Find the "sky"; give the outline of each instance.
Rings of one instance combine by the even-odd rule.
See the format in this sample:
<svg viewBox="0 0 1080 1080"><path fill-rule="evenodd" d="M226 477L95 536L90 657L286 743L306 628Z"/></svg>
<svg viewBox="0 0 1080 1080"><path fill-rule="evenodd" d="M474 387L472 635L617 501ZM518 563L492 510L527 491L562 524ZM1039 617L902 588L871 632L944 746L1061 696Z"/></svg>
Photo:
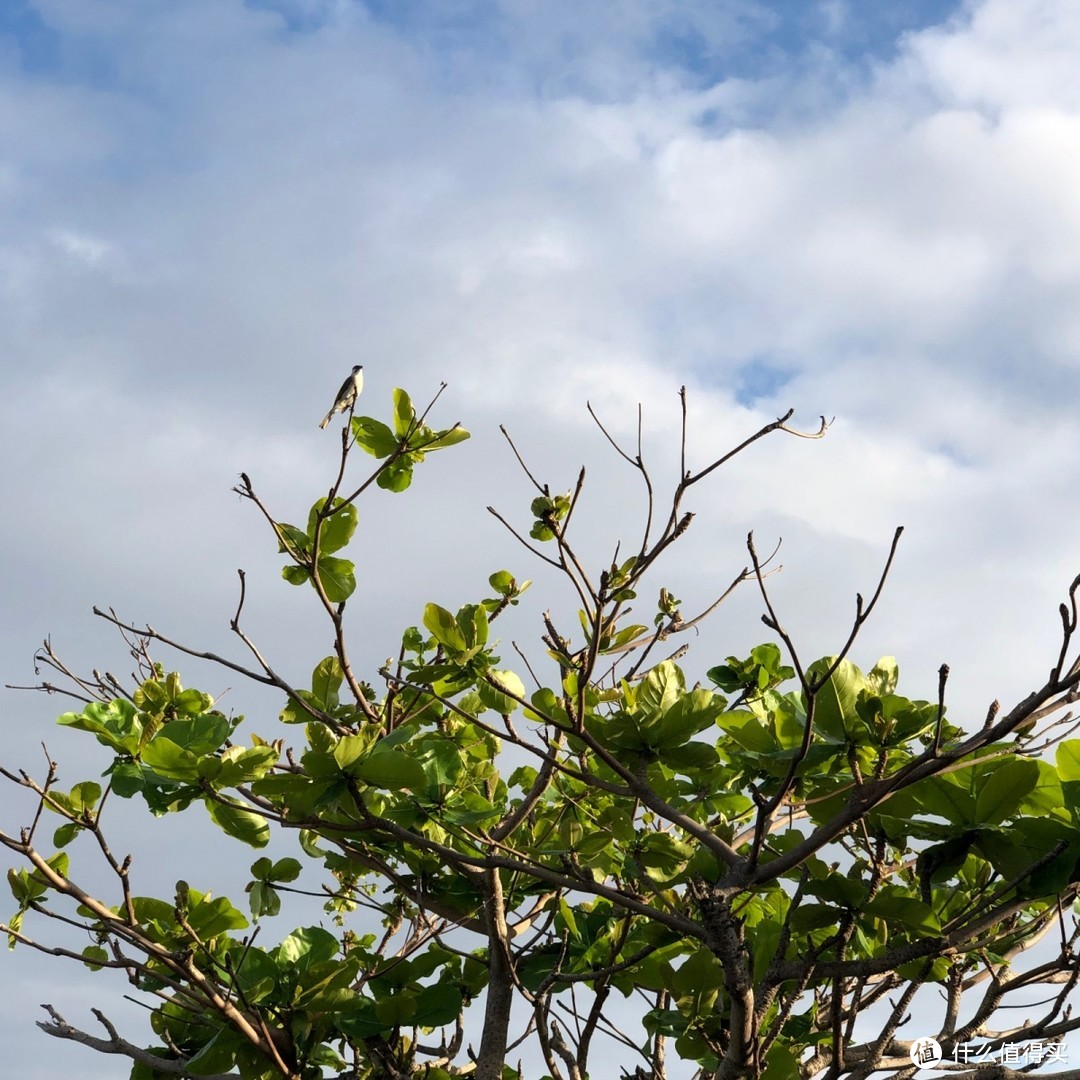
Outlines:
<svg viewBox="0 0 1080 1080"><path fill-rule="evenodd" d="M1070 0L860 3L850 0L143 0L6 0L0 7L0 539L0 683L33 683L32 652L47 634L75 667L127 670L123 647L89 611L95 603L203 649L241 653L228 631L239 566L248 570L247 629L296 683L330 650L310 597L282 582L273 538L229 489L243 469L279 517L300 521L331 480L337 437L315 427L352 363L365 364L364 412L386 417L395 385L425 402L446 382L433 417L471 429L472 441L426 463L406 496L377 495L361 507L360 590L350 605L357 665L372 672L430 599L452 608L485 594L487 574L504 567L537 581L506 635L535 650L541 610L569 611L567 595L484 510L489 503L524 524L531 492L498 430L504 423L535 473L561 491L588 466L580 544L597 567L642 520L641 488L587 416L589 400L614 436L632 444L642 402L646 457L662 490L677 475L678 387L688 387L690 462L703 464L792 407L804 430L834 420L820 442L773 435L693 491L694 525L658 581L699 610L743 567L748 530L764 550L784 540L772 597L806 657L834 653L846 635L856 592L872 593L895 526L906 530L885 596L852 657L861 667L895 653L908 696L934 697L938 665L951 664L950 711L956 721L977 724L994 697L1007 706L1041 682L1057 654L1057 605L1080 568L1080 80L1080 9ZM21 951L0 958L0 1042L17 1077L124 1077L126 1069L33 1029L43 1000L86 1027L91 1004L125 1017L116 985ZM237 889L208 832L188 822L117 824L148 893L200 872L216 893ZM3 690L3 765L40 770L42 739L75 783L88 749L51 725L63 701ZM760 597L745 589L715 615L685 663L695 673L764 639ZM269 732L279 703L187 662L184 675ZM25 824L31 811L17 791L0 789L2 828Z"/></svg>

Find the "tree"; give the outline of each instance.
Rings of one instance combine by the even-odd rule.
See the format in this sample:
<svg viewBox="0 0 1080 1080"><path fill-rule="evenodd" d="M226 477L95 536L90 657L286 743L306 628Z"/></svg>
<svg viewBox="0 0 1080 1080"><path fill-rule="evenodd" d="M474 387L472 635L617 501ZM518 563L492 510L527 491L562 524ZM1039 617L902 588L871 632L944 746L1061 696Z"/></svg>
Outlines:
<svg viewBox="0 0 1080 1080"><path fill-rule="evenodd" d="M348 414L332 484L300 526L276 518L245 474L235 490L263 514L285 558L284 580L310 589L333 628L334 649L300 688L264 657L242 624L245 580L231 628L252 659L245 663L194 649L99 610L124 635L139 670L132 686L109 675L75 676L48 645L40 657L80 703L58 723L93 736L112 756L106 774L61 791L54 763L43 777L2 769L36 801L31 825L0 838L21 864L7 875L18 911L3 927L11 943L126 976L150 1005L155 1044L142 1049L95 1009L104 1034L81 1031L50 1007L45 1032L132 1059L132 1080L182 1076L416 1078L537 1076L514 1063L533 1048L549 1078L609 1076L612 1044L633 1055L632 1077L866 1077L879 1071L910 1075L930 1045L900 1038L900 1028L920 992L942 995L934 1037L964 1076L989 1066L967 1061L974 1046L1002 1077L1023 1053L1054 1057L1065 1034L1079 1026L1065 1005L1080 976L1077 921L1066 914L1080 892L1080 739L1068 739L1068 708L1078 695L1076 579L1061 610L1061 648L1042 687L1003 714L995 701L980 728L968 733L946 719L946 666L930 701L899 695L897 662L887 657L864 673L848 657L883 588L900 536L899 528L870 601L858 598L850 633L835 655L807 662L786 630L768 590L768 564L748 537L749 562L708 610L687 615L656 574L694 516L683 504L714 471L771 433L802 434L789 426L790 412L699 469L687 464L685 390L680 478L662 507L639 446L627 451L596 421L646 491L642 534L598 570L578 557L572 526L585 475L565 495L538 481L510 443L535 491L527 534L493 509L515 539L561 577L580 611L573 629L543 614L542 651L504 667L489 629L531 584L501 570L490 576L491 593L453 613L431 602L393 650L396 659L365 678L350 663L345 610L356 580L344 551L358 528L357 503L378 488L402 493L425 456L469 438L459 425L436 431L399 389L390 424ZM237 844L263 849L273 835L295 838L293 854L251 862L247 915L204 883L179 881L171 897L144 896L106 840L106 822L140 800L156 815L204 811ZM690 684L668 649L741 584L758 590L773 639L707 670L708 685ZM153 657L163 647L281 691L280 726L241 724ZM283 893L306 889L323 897L327 917L266 942ZM80 952L37 939L46 915L80 929L89 942ZM79 884L92 857L110 868L113 894L96 896ZM358 447L378 460L363 482L346 484ZM1034 997L1042 1003L1020 1027L1002 1008ZM632 600L659 597L649 621L630 622ZM1036 962L1025 951L1050 934L1059 944Z"/></svg>

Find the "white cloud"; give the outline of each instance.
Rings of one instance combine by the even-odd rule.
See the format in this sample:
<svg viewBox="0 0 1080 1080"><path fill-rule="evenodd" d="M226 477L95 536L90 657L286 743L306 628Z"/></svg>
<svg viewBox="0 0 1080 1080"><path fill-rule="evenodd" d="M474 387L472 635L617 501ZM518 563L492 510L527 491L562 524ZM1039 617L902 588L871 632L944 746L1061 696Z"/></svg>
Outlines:
<svg viewBox="0 0 1080 1080"><path fill-rule="evenodd" d="M108 242L88 234L59 228L48 230L46 234L49 241L56 247L72 259L92 267L98 265L110 254L111 246Z"/></svg>

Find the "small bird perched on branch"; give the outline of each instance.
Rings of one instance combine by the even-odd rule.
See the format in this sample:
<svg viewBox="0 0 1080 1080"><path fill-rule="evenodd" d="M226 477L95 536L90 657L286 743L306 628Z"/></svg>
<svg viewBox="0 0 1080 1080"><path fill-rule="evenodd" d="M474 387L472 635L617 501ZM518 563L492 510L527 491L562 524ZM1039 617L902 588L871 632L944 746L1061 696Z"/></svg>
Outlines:
<svg viewBox="0 0 1080 1080"><path fill-rule="evenodd" d="M324 429L330 422L335 413L342 412L353 407L363 388L363 365L355 365L350 375L342 385L332 407L319 425L319 429Z"/></svg>

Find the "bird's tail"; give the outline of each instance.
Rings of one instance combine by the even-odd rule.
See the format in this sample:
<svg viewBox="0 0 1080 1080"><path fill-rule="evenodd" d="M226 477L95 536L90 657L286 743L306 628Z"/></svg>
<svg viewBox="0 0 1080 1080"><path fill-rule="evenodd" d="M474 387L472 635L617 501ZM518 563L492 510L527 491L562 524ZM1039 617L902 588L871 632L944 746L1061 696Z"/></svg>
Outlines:
<svg viewBox="0 0 1080 1080"><path fill-rule="evenodd" d="M325 429L330 422L336 410L332 409L331 410L318 425L320 429Z"/></svg>

